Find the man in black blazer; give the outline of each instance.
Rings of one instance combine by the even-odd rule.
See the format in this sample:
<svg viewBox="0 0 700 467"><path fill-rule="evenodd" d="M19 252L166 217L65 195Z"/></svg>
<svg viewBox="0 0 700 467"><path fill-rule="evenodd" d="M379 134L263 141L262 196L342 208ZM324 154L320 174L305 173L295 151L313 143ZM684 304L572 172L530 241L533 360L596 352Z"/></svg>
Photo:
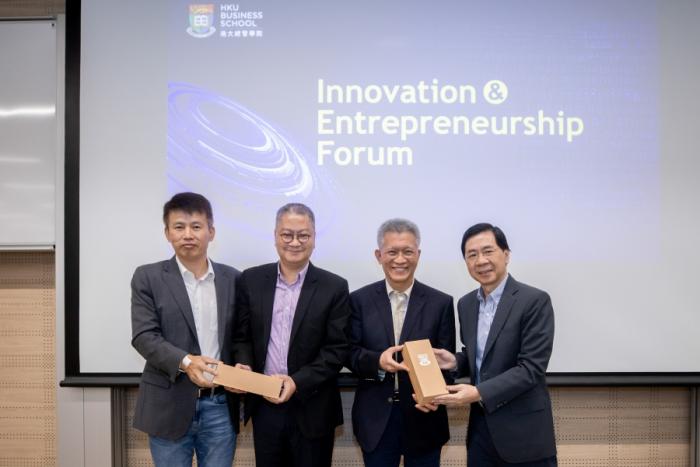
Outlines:
<svg viewBox="0 0 700 467"><path fill-rule="evenodd" d="M472 384L461 384L449 387L451 395L438 397L433 402L450 406L471 405L467 442L468 462L469 467L505 466L534 467L557 466L552 410L545 375L552 350L554 335L554 317L550 297L545 292L518 282L507 273L510 251L505 235L500 228L483 223L472 226L464 233L461 248L469 273L482 287L461 298L458 303L461 338L466 347L455 356L443 350L435 350L442 369L456 369L458 377L471 375Z"/></svg>
<svg viewBox="0 0 700 467"><path fill-rule="evenodd" d="M276 216L275 241L279 262L251 268L243 271L238 285L237 306L237 322L234 328L234 361L251 366L253 371L277 376L284 381L280 397L268 399L249 394L246 399L246 421L252 416L256 465L262 467L288 466L309 467L331 466L335 427L344 423L337 376L347 358L349 348L347 327L350 313L348 286L345 279L312 265L309 260L315 245L315 220L313 212L302 203L290 203L279 209Z"/></svg>
<svg viewBox="0 0 700 467"><path fill-rule="evenodd" d="M231 364L230 333L234 311L235 283L239 272L234 268L208 260L207 249L215 234L211 205L203 196L193 193L179 193L164 205L165 236L174 248L175 256L169 260L141 266L135 271L132 281L132 345L146 360L140 383L134 419L134 427L149 434L150 449L156 466L181 467L192 465L193 451L197 454L198 466L230 467L233 459L239 416L239 397L211 384L213 371L208 365L223 361Z"/></svg>
<svg viewBox="0 0 700 467"><path fill-rule="evenodd" d="M348 366L359 378L352 411L354 433L362 449L366 467L398 467L403 454L405 467L439 467L441 449L450 437L446 410L442 406L436 412L423 413L414 407L413 390L400 354L403 342L429 338L432 345L453 352L455 345L455 321L452 297L413 279L420 255L420 235L418 227L412 222L404 219L392 219L382 223L377 236L378 248L375 255L385 274L385 279L366 286L351 294L351 355Z"/></svg>

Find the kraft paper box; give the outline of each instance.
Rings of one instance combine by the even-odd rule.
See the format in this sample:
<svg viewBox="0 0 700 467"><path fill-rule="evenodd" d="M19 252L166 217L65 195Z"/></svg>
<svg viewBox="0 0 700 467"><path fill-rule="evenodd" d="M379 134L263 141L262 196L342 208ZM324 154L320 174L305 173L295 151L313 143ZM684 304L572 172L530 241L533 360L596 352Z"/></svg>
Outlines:
<svg viewBox="0 0 700 467"><path fill-rule="evenodd" d="M430 402L435 397L441 395L448 394L445 381L434 354L431 343L428 339L405 342L402 352L404 362L409 369L409 375L416 397L418 403Z"/></svg>
<svg viewBox="0 0 700 467"><path fill-rule="evenodd" d="M274 398L279 397L281 390L282 382L279 378L237 368L229 365L218 364L218 373L212 381L216 384L241 390L258 395Z"/></svg>

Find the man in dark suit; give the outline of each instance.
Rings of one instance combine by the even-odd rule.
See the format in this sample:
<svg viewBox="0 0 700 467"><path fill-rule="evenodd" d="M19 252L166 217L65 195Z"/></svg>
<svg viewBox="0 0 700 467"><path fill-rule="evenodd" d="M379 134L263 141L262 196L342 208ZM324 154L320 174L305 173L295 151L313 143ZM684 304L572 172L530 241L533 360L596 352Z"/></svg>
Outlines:
<svg viewBox="0 0 700 467"><path fill-rule="evenodd" d="M169 260L141 266L135 271L132 281L132 345L146 360L139 387L133 427L148 433L152 457L157 467L190 466L195 451L199 466L230 467L233 459L239 416L238 395L226 393L221 387L214 388L211 382L214 371L210 366L222 361L230 363L230 330L234 312L235 282L239 272L234 268L213 262L207 258L207 249L215 234L211 205L203 196L193 193L178 193L164 205L165 237L174 247L175 256Z"/></svg>
<svg viewBox="0 0 700 467"><path fill-rule="evenodd" d="M455 356L445 350L435 350L441 368L457 370L457 376L471 375L472 384L460 384L449 387L451 394L435 398L434 403L455 406L471 404L470 419L467 438L468 466L473 467L506 466L533 467L557 466L552 410L545 375L552 350L554 335L554 319L551 301L547 293L519 282L507 273L510 251L505 235L500 228L483 223L472 226L464 233L461 248L470 275L480 284L480 288L462 297L458 303L461 338L466 347Z"/></svg>
<svg viewBox="0 0 700 467"><path fill-rule="evenodd" d="M399 351L405 341L429 339L432 345L453 352L455 347L455 321L452 297L413 279L420 255L420 235L418 227L412 222L404 219L392 219L383 223L378 230L376 257L384 271L385 279L366 286L351 294L351 355L348 366L359 378L352 411L354 432L362 449L365 465L369 467L398 467L403 454L405 467L439 467L441 449L450 437L446 410L443 406L434 412L423 413L414 407L413 390Z"/></svg>
<svg viewBox="0 0 700 467"><path fill-rule="evenodd" d="M345 279L314 266L309 260L315 245L315 220L313 212L302 203L290 203L278 209L274 234L279 261L245 270L242 274L238 285L237 306L237 323L234 328L234 361L252 367L253 371L277 376L283 380L283 387L279 398L264 398L249 394L246 399L246 421L252 416L256 465L262 467L288 466L309 467L331 466L335 427L343 423L341 400L337 384L337 376L347 358L349 346L347 329L350 312L348 286Z"/></svg>

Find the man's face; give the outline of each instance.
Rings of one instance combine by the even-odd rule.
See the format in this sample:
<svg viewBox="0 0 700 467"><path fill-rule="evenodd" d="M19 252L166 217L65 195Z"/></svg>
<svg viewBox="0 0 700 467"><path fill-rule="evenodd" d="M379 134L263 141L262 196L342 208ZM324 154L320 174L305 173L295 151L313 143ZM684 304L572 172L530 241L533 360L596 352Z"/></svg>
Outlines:
<svg viewBox="0 0 700 467"><path fill-rule="evenodd" d="M183 262L188 261L195 261L206 257L209 243L214 239L215 233L214 227L209 225L205 214L197 212L190 214L180 210L176 210L169 213L165 233L167 240L171 243L176 254Z"/></svg>
<svg viewBox="0 0 700 467"><path fill-rule="evenodd" d="M399 233L395 232L388 232L384 234L381 248L375 251L375 256L382 267L386 278L393 289L401 292L405 290L413 283L415 271L417 267L420 254L416 237L412 233L406 232Z"/></svg>
<svg viewBox="0 0 700 467"><path fill-rule="evenodd" d="M465 259L470 276L482 285L484 292L489 293L494 290L507 275L507 266L511 252L502 250L497 244L493 232L489 231L485 231L470 238L466 241L465 248Z"/></svg>
<svg viewBox="0 0 700 467"><path fill-rule="evenodd" d="M309 217L305 215L293 213L287 213L282 216L275 229L275 245L282 265L288 267L295 269L300 269L304 267L309 260L315 246L315 231L312 223Z"/></svg>

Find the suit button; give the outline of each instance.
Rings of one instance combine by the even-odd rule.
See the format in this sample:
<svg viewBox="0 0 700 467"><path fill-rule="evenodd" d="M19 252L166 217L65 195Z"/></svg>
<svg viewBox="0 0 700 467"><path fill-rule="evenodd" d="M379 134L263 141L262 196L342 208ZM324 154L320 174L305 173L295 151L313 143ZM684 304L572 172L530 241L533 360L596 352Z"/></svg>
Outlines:
<svg viewBox="0 0 700 467"><path fill-rule="evenodd" d="M393 397L388 397L387 400L387 402L392 403L393 403Z"/></svg>

